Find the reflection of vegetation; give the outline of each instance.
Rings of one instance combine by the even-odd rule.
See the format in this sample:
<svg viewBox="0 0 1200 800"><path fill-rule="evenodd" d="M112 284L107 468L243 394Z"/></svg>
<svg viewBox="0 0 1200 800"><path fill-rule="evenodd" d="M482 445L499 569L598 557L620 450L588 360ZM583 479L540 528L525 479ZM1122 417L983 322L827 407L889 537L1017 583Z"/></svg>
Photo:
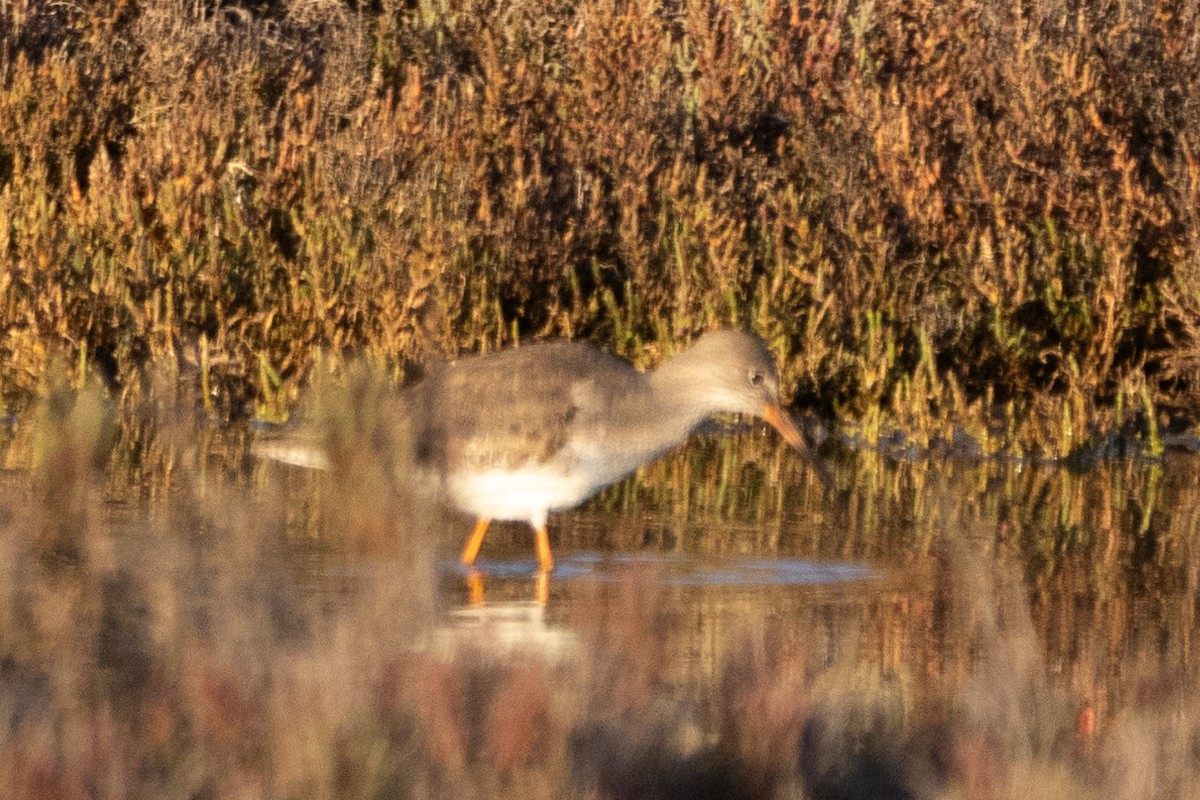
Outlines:
<svg viewBox="0 0 1200 800"><path fill-rule="evenodd" d="M223 2L52 3L12 0L0 15L0 398L8 410L24 408L41 389L54 357L105 377L135 406L145 371L164 364L219 415L282 416L318 365L361 350L402 376L414 363L534 336L583 336L646 363L707 327L734 325L759 329L783 359L785 379L800 401L872 443L903 429L917 448L949 442L983 450L1065 455L1123 429L1153 454L1160 446L1156 411L1195 408L1200 246L1194 92L1200 12L1192 5L1150 13L1136 5L1042 0L1026 5L901 0L726 3L541 2L351 3L274 0Z"/></svg>
<svg viewBox="0 0 1200 800"><path fill-rule="evenodd" d="M6 797L145 796L464 797L691 797L702 788L719 797L1185 797L1200 789L1198 708L1194 563L1200 481L1190 462L1111 466L1085 475L1001 465L900 461L862 455L836 465L836 491L827 492L791 453L765 437L700 441L595 502L633 510L587 529L582 512L557 518L555 532L572 546L647 547L627 532L684 510L679 548L700 553L752 552L870 561L883 575L874 585L791 591L668 587L644 571L609 583L555 582L546 624L575 631L579 649L544 662L536 650L494 653L485 627L452 650L429 646L443 622L432 586L432 558L442 543L453 554L460 538L431 535L447 527L397 480L396 441L378 433L365 381L348 395L361 401L327 413L341 453L338 471L325 475L264 468L245 478L238 435L208 444L170 408L142 416L143 457L132 470L126 445L106 431L110 412L88 392L57 391L21 442L36 442L36 471L7 473L0 506L0 781ZM170 501L105 505L104 499L144 493Z"/></svg>

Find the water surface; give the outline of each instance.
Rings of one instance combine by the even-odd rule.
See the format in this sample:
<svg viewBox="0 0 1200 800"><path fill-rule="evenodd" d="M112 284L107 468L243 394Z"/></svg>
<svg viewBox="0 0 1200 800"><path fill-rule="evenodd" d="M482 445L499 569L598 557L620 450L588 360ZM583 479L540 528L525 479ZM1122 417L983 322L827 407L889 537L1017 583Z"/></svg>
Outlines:
<svg viewBox="0 0 1200 800"><path fill-rule="evenodd" d="M247 459L245 440L214 433L153 439L140 455L122 449L98 472L68 426L33 472L12 461L0 478L0 690L0 709L11 733L0 744L0 772L49 787L55 796L526 796L556 796L640 777L671 782L693 768L718 772L703 779L785 788L795 780L838 797L892 780L912 797L1014 796L1041 786L1037 796L1183 796L1200 785L1198 659L1200 476L1194 456L1108 463L1084 472L1014 463L891 459L867 452L833 457L828 486L774 438L704 436L574 510L552 515L549 528L558 569L546 580L535 569L531 531L523 524L494 524L474 570L455 561L473 521L417 497L369 450L347 460L348 474L318 473Z"/></svg>
<svg viewBox="0 0 1200 800"><path fill-rule="evenodd" d="M791 451L755 437L738 440L702 439L577 509L551 516L550 528L557 564L540 624L573 631L627 601L631 586L651 597L656 612L668 619L675 666L683 680L715 675L748 637L766 631L818 664L873 671L881 678L918 675L967 676L1018 638L1049 683L1060 684L1102 715L1115 714L1151 668L1170 675L1194 674L1199 666L1193 643L1198 609L1196 543L1200 509L1200 475L1195 457L1174 454L1162 462L1112 462L1081 473L1048 465L971 461L898 461L866 452L833 460L834 486L824 486ZM475 573L483 587L482 606L496 609L537 600L536 569L527 525L493 524ZM450 610L480 606L480 598L454 557L471 524L453 513L436 520L438 591Z"/></svg>

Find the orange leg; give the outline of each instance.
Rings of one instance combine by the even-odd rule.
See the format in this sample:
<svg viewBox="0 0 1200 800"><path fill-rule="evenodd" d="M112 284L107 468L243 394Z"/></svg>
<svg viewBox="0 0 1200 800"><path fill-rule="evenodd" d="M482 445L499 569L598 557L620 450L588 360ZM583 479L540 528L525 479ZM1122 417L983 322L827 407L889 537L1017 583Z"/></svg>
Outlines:
<svg viewBox="0 0 1200 800"><path fill-rule="evenodd" d="M547 605L549 598L549 572L545 570L539 570L535 579L535 598L537 603L543 607Z"/></svg>
<svg viewBox="0 0 1200 800"><path fill-rule="evenodd" d="M471 570L466 578L466 583L468 591L468 601L470 606L475 607L483 605L484 599L484 582L483 575L475 570Z"/></svg>
<svg viewBox="0 0 1200 800"><path fill-rule="evenodd" d="M540 569L544 572L548 572L553 569L554 562L551 553L547 530L544 523L536 528L535 535L535 541L538 560Z"/></svg>
<svg viewBox="0 0 1200 800"><path fill-rule="evenodd" d="M490 520L487 518L482 518L478 520L472 533L465 546L461 556L461 562L465 565L469 565L473 564L479 552L489 525Z"/></svg>

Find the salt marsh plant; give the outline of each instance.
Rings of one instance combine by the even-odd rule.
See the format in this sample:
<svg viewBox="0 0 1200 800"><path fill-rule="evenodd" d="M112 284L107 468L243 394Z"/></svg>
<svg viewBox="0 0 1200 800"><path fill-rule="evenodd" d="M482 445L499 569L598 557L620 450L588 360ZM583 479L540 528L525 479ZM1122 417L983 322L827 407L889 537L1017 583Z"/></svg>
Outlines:
<svg viewBox="0 0 1200 800"><path fill-rule="evenodd" d="M874 442L899 428L921 443L969 430L985 451L1061 456L1129 424L1148 437L1160 414L1188 420L1195 405L1200 186L1193 91L1200 73L1200 11L1153 2L825 2L821 0L548 3L543 0L424 2L138 2L55 4L16 0L0 11L0 395L10 411L28 407L56 356L102 376L121 393L135 392L148 363L171 362L183 382L205 386L204 402L219 418L286 415L318 359L365 352L403 377L418 363L533 337L573 335L648 363L709 326L736 325L760 330L784 359L784 378L800 404Z"/></svg>

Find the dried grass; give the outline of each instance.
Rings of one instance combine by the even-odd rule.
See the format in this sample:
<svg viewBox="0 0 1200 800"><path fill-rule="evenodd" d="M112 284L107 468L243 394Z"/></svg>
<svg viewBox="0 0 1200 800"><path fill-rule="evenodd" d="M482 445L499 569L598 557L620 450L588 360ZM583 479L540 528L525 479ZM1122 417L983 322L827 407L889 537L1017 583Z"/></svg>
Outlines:
<svg viewBox="0 0 1200 800"><path fill-rule="evenodd" d="M1200 18L1193 7L1150 1L1018 4L913 2L543 3L180 2L48 4L17 0L0 8L0 388L8 409L23 409L44 388L49 362L59 356L136 397L147 365L165 361L222 416L284 416L317 363L364 351L402 377L416 363L534 336L584 337L649 362L705 328L727 324L759 329L783 357L785 381L800 402L874 442L901 428L921 447L967 432L983 451L1068 455L1107 430L1131 427L1157 453L1159 416L1195 407L1200 228L1193 89L1200 77Z"/></svg>

